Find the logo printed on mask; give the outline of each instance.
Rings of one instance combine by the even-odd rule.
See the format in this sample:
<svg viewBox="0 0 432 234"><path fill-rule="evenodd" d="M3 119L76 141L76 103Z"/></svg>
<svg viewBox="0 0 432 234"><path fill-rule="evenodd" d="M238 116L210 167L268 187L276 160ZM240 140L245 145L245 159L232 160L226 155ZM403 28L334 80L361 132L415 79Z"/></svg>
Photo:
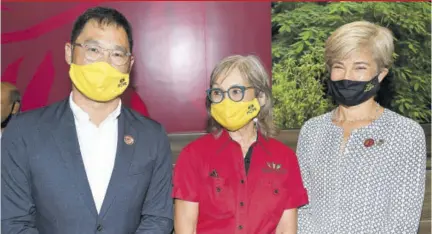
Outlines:
<svg viewBox="0 0 432 234"><path fill-rule="evenodd" d="M368 92L371 91L374 87L375 86L371 83L368 83L365 88L364 92Z"/></svg>
<svg viewBox="0 0 432 234"><path fill-rule="evenodd" d="M119 83L118 87L121 88L128 85L128 84L124 78L120 80Z"/></svg>
<svg viewBox="0 0 432 234"><path fill-rule="evenodd" d="M81 65L71 64L69 74L72 81L75 87L82 93L89 98L96 101L104 102L109 101L117 97L123 93L127 87L129 83L129 74L126 74L119 71L106 62L97 62L85 65Z"/></svg>
<svg viewBox="0 0 432 234"><path fill-rule="evenodd" d="M248 106L248 109L247 114L250 115L248 114L252 114L256 111L256 107L252 104Z"/></svg>
<svg viewBox="0 0 432 234"><path fill-rule="evenodd" d="M328 81L328 95L332 96L334 100L338 103L342 105L349 106L353 106L358 105L366 101L377 94L380 87L380 83L377 75L369 81L360 81L346 80L332 81L330 78Z"/></svg>
<svg viewBox="0 0 432 234"><path fill-rule="evenodd" d="M238 102L235 102L228 98L217 104L212 104L210 112L212 117L221 125L230 131L235 131L241 128L251 121L251 120L257 116L260 110L260 106L258 101L255 97L253 100L246 102L242 101Z"/></svg>

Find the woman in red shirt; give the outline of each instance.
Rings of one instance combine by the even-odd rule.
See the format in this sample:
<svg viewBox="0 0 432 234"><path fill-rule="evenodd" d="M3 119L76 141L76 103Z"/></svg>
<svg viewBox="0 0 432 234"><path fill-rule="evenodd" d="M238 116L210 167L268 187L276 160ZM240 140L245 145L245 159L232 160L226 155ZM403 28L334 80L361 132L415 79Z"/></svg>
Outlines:
<svg viewBox="0 0 432 234"><path fill-rule="evenodd" d="M308 198L302 182L296 155L293 151L282 143L272 138L275 133L272 116L272 98L268 75L257 57L236 55L225 58L216 66L211 75L210 87L207 91L207 108L210 114L209 128L210 132L187 145L180 154L174 170L173 186L173 195L175 199L175 234L185 234L204 233L208 234L219 233L229 234L238 233L252 234L283 233L297 233L297 208L308 203Z"/></svg>

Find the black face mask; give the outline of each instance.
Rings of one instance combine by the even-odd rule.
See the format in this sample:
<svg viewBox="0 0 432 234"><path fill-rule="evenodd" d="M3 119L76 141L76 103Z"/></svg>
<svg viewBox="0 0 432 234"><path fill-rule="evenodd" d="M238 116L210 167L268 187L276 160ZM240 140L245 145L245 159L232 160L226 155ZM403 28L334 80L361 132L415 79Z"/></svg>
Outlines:
<svg viewBox="0 0 432 234"><path fill-rule="evenodd" d="M13 113L12 113L14 109L16 103L17 102L13 103L10 114L8 116L2 123L1 121L1 127L2 129L5 128L11 119L13 115Z"/></svg>
<svg viewBox="0 0 432 234"><path fill-rule="evenodd" d="M330 79L328 79L328 95L332 96L337 103L346 106L353 106L358 105L364 102L374 96L378 93L380 87L380 83L377 74L372 80L368 81L357 81L347 80L333 81Z"/></svg>

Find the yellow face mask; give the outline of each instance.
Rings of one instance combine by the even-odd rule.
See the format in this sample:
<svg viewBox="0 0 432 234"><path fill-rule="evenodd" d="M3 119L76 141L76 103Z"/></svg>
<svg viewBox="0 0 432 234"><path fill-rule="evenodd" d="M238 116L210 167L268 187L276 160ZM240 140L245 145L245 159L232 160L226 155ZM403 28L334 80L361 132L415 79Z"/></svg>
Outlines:
<svg viewBox="0 0 432 234"><path fill-rule="evenodd" d="M76 88L82 93L89 98L95 101L104 102L109 101L117 97L123 93L126 89L129 83L129 74L122 73L120 72L109 64L105 62L96 62L89 64L85 65L81 65L71 64L69 74L72 81Z"/></svg>
<svg viewBox="0 0 432 234"><path fill-rule="evenodd" d="M256 98L251 101L246 102L240 101L242 102L235 102L228 98L225 98L221 103L213 104L211 106L211 115L217 122L230 131L235 131L243 127L253 119L257 116L260 111L260 104Z"/></svg>

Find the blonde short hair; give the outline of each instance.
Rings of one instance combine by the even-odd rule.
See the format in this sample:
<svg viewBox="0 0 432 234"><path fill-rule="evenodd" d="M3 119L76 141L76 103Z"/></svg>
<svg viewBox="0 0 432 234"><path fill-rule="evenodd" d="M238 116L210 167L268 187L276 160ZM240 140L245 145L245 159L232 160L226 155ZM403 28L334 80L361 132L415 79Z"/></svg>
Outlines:
<svg viewBox="0 0 432 234"><path fill-rule="evenodd" d="M270 84L270 78L260 60L257 56L249 55L250 56L233 55L225 58L216 65L211 74L210 81L210 89L218 78L222 76L226 77L234 69L238 69L242 75L244 79L250 83L250 86L254 88L256 97L263 94L265 95L265 104L261 108L260 112L257 117L257 126L261 133L266 137L272 137L276 135L276 128L273 121L273 116L272 112L273 100ZM209 115L208 132L218 132L223 128ZM212 102L207 98L206 106L209 114Z"/></svg>
<svg viewBox="0 0 432 234"><path fill-rule="evenodd" d="M325 49L325 61L328 69L330 70L335 61L343 59L350 52L357 49L364 49L369 48L376 62L379 69L388 68L392 65L393 61L392 57L394 50L393 36L391 31L384 27L365 21L358 21L346 24L340 27L335 31L331 35L326 42Z"/></svg>

